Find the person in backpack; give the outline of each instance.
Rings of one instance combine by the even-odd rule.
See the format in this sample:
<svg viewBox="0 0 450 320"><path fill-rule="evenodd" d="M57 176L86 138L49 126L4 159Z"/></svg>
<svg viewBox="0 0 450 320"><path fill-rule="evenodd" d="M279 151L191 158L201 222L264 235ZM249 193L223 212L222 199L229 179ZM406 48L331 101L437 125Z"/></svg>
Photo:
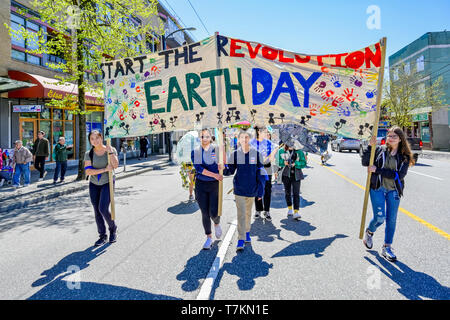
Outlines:
<svg viewBox="0 0 450 320"><path fill-rule="evenodd" d="M44 131L39 131L38 133L38 137L35 141L33 145L32 153L34 157L34 167L38 170L40 174L39 181L43 181L43 179L46 175L47 173L45 170L45 161L48 160L49 154L49 142L45 137L44 139L45 133Z"/></svg>
<svg viewBox="0 0 450 320"><path fill-rule="evenodd" d="M414 165L414 159L408 142L404 133L401 128L394 126L388 130L386 145L376 147L376 145L376 135L371 138L368 148L364 151L362 159L362 165L368 167L368 172L371 172L370 191L370 196L373 212L373 217L366 230L363 242L368 249L372 249L373 245L373 236L376 230L386 221L384 243L381 252L383 257L390 261L395 262L397 258L393 251L392 246L396 225L398 209L405 185L404 179L408 171L409 166ZM374 165L369 166L371 149L375 147Z"/></svg>
<svg viewBox="0 0 450 320"><path fill-rule="evenodd" d="M89 189L90 199L94 209L97 228L99 235L99 239L95 242L94 246L104 245L107 241L105 222L107 223L110 233L109 242L114 243L117 239L117 227L114 220L112 220L109 208L110 203L109 176L108 172L117 168L119 163L116 148L103 145L103 136L99 131L94 130L89 133L88 138L92 146L91 150L86 152L84 157L86 174L90 176L89 181ZM110 157L110 164L108 164L108 153Z"/></svg>
<svg viewBox="0 0 450 320"><path fill-rule="evenodd" d="M306 161L304 153L299 147L295 148L293 144L291 145L285 145L283 149L280 149L278 156L278 167L282 170L281 174L285 192L285 197L288 208L287 216L299 220L301 217L299 213L300 203L300 189L301 181L304 177L302 169L306 167Z"/></svg>
<svg viewBox="0 0 450 320"><path fill-rule="evenodd" d="M61 173L60 180L61 183L65 182L64 181L65 175L67 168L67 147L65 143L65 138L61 136L60 138L59 136L58 142L55 146L54 148L56 165L53 179L53 183L56 184L58 179L59 173Z"/></svg>
<svg viewBox="0 0 450 320"><path fill-rule="evenodd" d="M239 148L230 155L223 172L224 176L235 175L233 181L238 223L237 227L238 235L237 251L244 250L244 243L251 243L250 230L252 205L256 198L261 201L264 195L264 190L267 178L267 174L264 169L263 158L259 152L250 146L250 133L246 130L240 130L238 137Z"/></svg>

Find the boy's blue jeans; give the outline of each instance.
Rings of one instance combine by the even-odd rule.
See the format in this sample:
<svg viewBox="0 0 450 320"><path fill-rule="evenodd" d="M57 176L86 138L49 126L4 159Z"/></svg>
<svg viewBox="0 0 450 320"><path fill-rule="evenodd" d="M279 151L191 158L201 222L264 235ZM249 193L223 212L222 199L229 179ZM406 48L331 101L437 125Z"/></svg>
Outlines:
<svg viewBox="0 0 450 320"><path fill-rule="evenodd" d="M371 232L375 232L378 227L381 226L386 220L385 235L385 244L392 244L396 226L396 222L400 199L397 191L395 190L388 191L384 187L380 187L378 190L370 189L370 197L372 205L373 211L373 218L370 222L368 228Z"/></svg>
<svg viewBox="0 0 450 320"><path fill-rule="evenodd" d="M27 185L30 183L30 167L29 163L25 164L16 164L15 166L15 170L13 178L13 185L18 186L20 185L20 178L23 174L24 180L24 184Z"/></svg>

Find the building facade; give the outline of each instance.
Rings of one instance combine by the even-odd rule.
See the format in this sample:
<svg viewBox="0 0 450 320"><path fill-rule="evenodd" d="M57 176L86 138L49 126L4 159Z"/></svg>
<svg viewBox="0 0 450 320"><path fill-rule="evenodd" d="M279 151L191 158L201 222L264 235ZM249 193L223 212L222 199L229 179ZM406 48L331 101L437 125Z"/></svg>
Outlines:
<svg viewBox="0 0 450 320"><path fill-rule="evenodd" d="M423 140L424 148L436 150L446 150L450 151L450 31L444 31L442 32L428 32L389 57L389 67L391 79L395 82L398 77L399 68L403 67L405 72L418 72L421 79L418 86L428 87L442 76L444 85L445 97L445 106L435 111L429 106L416 110L412 117L413 123L412 127L407 130L409 136L419 137Z"/></svg>
<svg viewBox="0 0 450 320"><path fill-rule="evenodd" d="M30 32L36 32L42 30L50 33L55 30L39 19L38 13L33 11L30 0L2 0L0 4L0 64L0 148L4 149L13 148L16 140L22 140L25 146L31 148L39 130L46 132L46 137L50 142L50 151L49 162L54 161L53 150L60 136L64 136L69 147L69 159L76 160L79 156L79 133L78 116L70 113L70 108L57 108L49 105L50 99L61 99L65 96L77 92L75 85L67 87L59 86L53 83L58 81L56 77L64 74L59 71L47 67L47 63L64 61L62 57L46 54L30 54L25 50L37 49L37 44L31 39L10 37L7 29L3 26L4 22L16 30L23 28ZM91 112L87 115L86 132L96 129L103 132L104 108L102 97L86 94L86 109ZM147 44L148 49L156 51L193 42L192 37L185 31L176 32L176 37L167 40L162 36L155 35ZM181 27L177 20L159 3L158 8L159 14L150 22L144 22L158 25L161 19L167 34L171 33ZM163 135L150 136L152 152L157 153L165 150L166 142ZM86 72L85 77L91 81L101 81L97 75ZM118 150L124 142L114 138L112 143ZM16 85L2 86L7 81ZM21 9L28 10L26 14ZM26 84L34 85L28 88Z"/></svg>

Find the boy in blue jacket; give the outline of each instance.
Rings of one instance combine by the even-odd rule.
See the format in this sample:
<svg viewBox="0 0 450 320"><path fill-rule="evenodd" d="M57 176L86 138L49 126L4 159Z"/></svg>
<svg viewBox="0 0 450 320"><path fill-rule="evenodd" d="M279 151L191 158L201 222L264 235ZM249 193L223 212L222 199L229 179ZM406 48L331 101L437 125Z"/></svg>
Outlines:
<svg viewBox="0 0 450 320"><path fill-rule="evenodd" d="M252 205L256 196L260 201L264 194L264 188L267 177L267 173L264 169L262 156L258 151L250 146L250 133L242 129L238 136L240 147L230 155L223 172L224 176L232 175L236 172L233 182L234 188L235 200L237 208L238 232L238 239L237 250L243 250L244 243L251 243L250 232L250 226Z"/></svg>

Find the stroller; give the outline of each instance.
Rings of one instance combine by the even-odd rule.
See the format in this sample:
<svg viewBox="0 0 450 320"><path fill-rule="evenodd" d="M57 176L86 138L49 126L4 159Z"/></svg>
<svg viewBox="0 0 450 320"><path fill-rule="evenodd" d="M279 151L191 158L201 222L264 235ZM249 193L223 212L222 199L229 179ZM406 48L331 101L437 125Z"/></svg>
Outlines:
<svg viewBox="0 0 450 320"><path fill-rule="evenodd" d="M5 183L9 185L13 184L12 183L13 173L13 168L9 166L4 166L0 171L0 187L4 185Z"/></svg>

